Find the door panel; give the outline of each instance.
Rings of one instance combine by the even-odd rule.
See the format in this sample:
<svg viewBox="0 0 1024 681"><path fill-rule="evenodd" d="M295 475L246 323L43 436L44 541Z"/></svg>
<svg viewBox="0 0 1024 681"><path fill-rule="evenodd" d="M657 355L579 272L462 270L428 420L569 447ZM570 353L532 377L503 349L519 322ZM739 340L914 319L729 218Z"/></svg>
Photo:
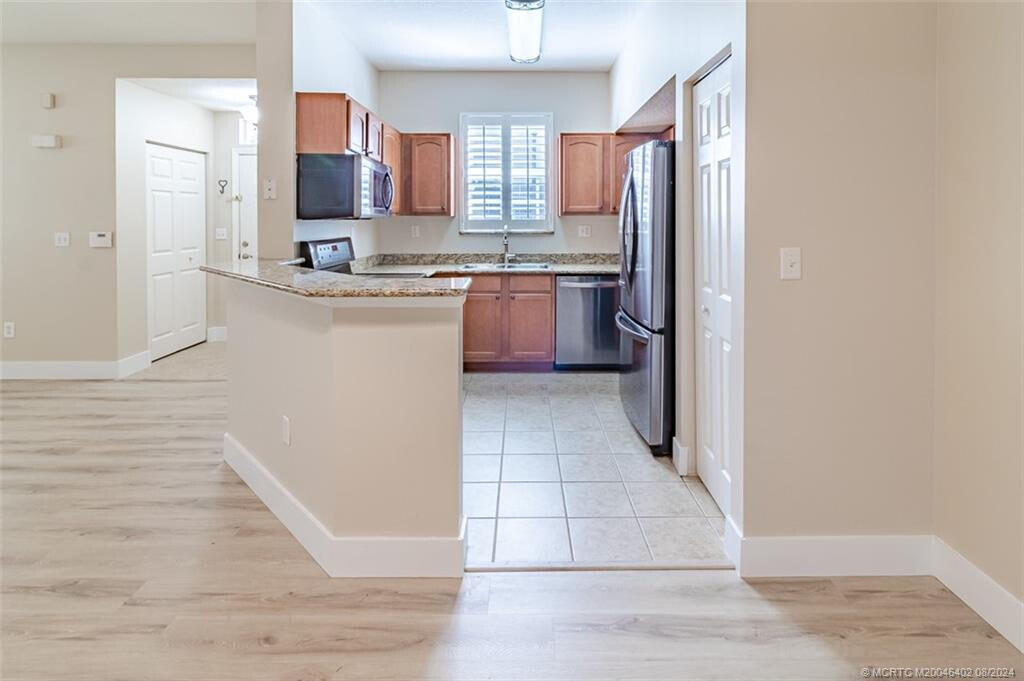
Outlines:
<svg viewBox="0 0 1024 681"><path fill-rule="evenodd" d="M347 144L349 150L355 153L362 154L366 152L368 137L368 110L354 100L348 99L348 137Z"/></svg>
<svg viewBox="0 0 1024 681"><path fill-rule="evenodd" d="M394 184L393 189L392 214L399 214L403 213L404 178L402 162L402 137L398 130L384 123L383 130L382 155L382 162L391 167Z"/></svg>
<svg viewBox="0 0 1024 681"><path fill-rule="evenodd" d="M730 512L733 448L739 428L737 402L740 392L737 388L739 378L733 333L734 298L738 285L736 279L742 267L741 237L732 210L731 121L731 61L727 59L694 87L694 198L695 315L696 349L698 474L719 506L726 514Z"/></svg>
<svg viewBox="0 0 1024 681"><path fill-rule="evenodd" d="M408 134L403 136L408 149L406 157L406 171L408 175L408 191L406 195L408 214L433 215L451 215L451 183L451 136L446 134Z"/></svg>
<svg viewBox="0 0 1024 681"><path fill-rule="evenodd" d="M561 138L560 192L562 214L591 214L605 212L607 167L606 160L607 135L563 134Z"/></svg>
<svg viewBox="0 0 1024 681"><path fill-rule="evenodd" d="M257 169L257 157L255 151L238 153L236 160L236 169L233 185L235 189L235 239L234 254L237 259L247 260L258 256L257 194L258 190Z"/></svg>
<svg viewBox="0 0 1024 681"><path fill-rule="evenodd" d="M367 113L367 136L366 155L375 160L382 161L382 155L384 136L384 124L378 117L371 112Z"/></svg>
<svg viewBox="0 0 1024 681"><path fill-rule="evenodd" d="M205 263L206 242L205 155L147 143L147 254L149 276L147 301L150 355L153 360L202 341L206 339L206 278L199 268Z"/></svg>
<svg viewBox="0 0 1024 681"><path fill-rule="evenodd" d="M554 323L553 295L549 293L511 293L509 297L509 323L508 356L510 360L527 360L544 361L553 359Z"/></svg>
<svg viewBox="0 0 1024 681"><path fill-rule="evenodd" d="M500 291L496 293L469 293L463 308L463 349L464 361L493 361L501 358L502 350L502 295Z"/></svg>

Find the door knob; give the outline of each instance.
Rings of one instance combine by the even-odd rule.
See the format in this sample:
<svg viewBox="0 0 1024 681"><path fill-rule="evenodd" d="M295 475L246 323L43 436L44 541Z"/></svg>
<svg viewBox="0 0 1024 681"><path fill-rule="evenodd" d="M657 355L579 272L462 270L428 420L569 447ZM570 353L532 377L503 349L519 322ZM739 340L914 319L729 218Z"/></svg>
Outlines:
<svg viewBox="0 0 1024 681"><path fill-rule="evenodd" d="M240 254L240 259L249 259L253 257L249 254L243 253L244 254Z"/></svg>
<svg viewBox="0 0 1024 681"><path fill-rule="evenodd" d="M707 305L702 305L701 307L701 311L704 316L709 316L710 314L710 309Z"/></svg>
<svg viewBox="0 0 1024 681"><path fill-rule="evenodd" d="M249 242L247 241L242 241L241 244L242 247L247 247L249 246Z"/></svg>

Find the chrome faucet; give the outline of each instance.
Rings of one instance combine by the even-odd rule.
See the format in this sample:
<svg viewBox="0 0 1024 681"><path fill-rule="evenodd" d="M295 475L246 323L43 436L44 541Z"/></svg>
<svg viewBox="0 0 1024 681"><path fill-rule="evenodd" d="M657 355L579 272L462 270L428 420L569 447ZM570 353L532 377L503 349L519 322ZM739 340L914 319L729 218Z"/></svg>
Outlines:
<svg viewBox="0 0 1024 681"><path fill-rule="evenodd" d="M503 237L502 241L503 245L503 261L505 266L508 266L510 260L516 258L516 255L509 253L509 237L508 226L507 224L503 226Z"/></svg>

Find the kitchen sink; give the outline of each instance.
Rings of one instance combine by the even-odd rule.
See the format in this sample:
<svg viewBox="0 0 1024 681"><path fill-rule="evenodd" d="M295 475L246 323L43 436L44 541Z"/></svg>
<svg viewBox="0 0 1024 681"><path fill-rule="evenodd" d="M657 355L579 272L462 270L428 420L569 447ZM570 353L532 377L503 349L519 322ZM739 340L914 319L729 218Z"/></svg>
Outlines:
<svg viewBox="0 0 1024 681"><path fill-rule="evenodd" d="M459 270L470 271L481 269L501 269L511 271L522 270L545 270L550 268L550 264L546 263L482 263L478 264L467 264L460 266Z"/></svg>

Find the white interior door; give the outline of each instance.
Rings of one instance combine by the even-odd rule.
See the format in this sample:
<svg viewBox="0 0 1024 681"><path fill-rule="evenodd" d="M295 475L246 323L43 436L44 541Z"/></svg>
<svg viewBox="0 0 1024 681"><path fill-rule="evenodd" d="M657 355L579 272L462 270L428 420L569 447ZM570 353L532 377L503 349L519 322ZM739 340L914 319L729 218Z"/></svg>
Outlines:
<svg viewBox="0 0 1024 681"><path fill-rule="evenodd" d="M150 354L152 361L206 339L206 279L199 267L205 263L206 243L206 210L205 155L198 153L147 143L148 310Z"/></svg>
<svg viewBox="0 0 1024 681"><path fill-rule="evenodd" d="M257 201L258 182L257 177L257 154L255 148L235 149L232 167L232 186L234 191L233 214L233 255L235 259L247 260L258 256Z"/></svg>
<svg viewBox="0 0 1024 681"><path fill-rule="evenodd" d="M727 59L693 87L694 222L695 324L698 474L722 510L729 514L732 482L732 446L737 440L740 367L733 335L733 311L741 292L737 286L742 266L742 233L731 208L732 181L731 106L731 60Z"/></svg>

